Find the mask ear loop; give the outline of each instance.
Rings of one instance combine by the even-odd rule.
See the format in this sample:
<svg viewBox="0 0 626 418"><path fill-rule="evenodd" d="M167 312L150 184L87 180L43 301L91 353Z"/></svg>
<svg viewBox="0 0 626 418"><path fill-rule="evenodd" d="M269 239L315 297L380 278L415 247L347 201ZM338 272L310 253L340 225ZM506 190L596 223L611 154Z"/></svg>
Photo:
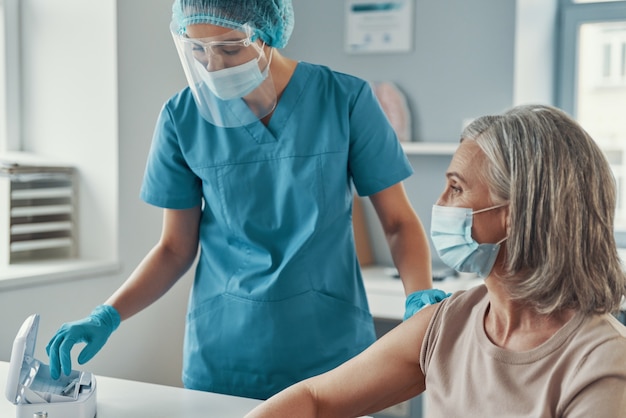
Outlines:
<svg viewBox="0 0 626 418"><path fill-rule="evenodd" d="M472 215L484 212L502 207L509 205L507 204L509 203L504 203L504 204L497 205L482 209L475 211L472 212ZM499 245L503 242L508 239L508 235L502 239L495 243L495 245Z"/></svg>
<svg viewBox="0 0 626 418"><path fill-rule="evenodd" d="M504 203L502 204L493 206L475 211L472 211L472 215L484 212L498 208L503 207L508 205L508 203Z"/></svg>

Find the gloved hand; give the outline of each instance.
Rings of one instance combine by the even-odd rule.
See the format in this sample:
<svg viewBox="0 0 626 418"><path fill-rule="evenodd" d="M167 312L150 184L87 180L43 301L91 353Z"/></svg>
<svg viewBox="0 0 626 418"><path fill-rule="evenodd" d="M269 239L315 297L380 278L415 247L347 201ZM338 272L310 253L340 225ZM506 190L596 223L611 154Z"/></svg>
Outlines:
<svg viewBox="0 0 626 418"><path fill-rule="evenodd" d="M74 345L81 342L87 343L81 352L78 358L78 363L83 364L90 360L102 348L113 331L117 329L121 321L120 316L116 309L109 305L98 305L88 317L77 321L63 324L50 341L46 347L46 351L50 359L50 371L52 379L59 379L61 367L64 375L69 375L72 369L71 364L71 351Z"/></svg>
<svg viewBox="0 0 626 418"><path fill-rule="evenodd" d="M434 304L439 302L452 295L450 293L446 293L438 289L426 289L424 290L417 291L408 295L405 303L405 309L404 320L406 320L423 308L428 305Z"/></svg>

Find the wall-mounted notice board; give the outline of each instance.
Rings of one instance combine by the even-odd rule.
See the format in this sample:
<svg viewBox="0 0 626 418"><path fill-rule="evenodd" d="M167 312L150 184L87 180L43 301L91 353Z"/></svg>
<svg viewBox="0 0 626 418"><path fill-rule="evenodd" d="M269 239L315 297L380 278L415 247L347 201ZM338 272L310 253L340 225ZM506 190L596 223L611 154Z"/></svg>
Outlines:
<svg viewBox="0 0 626 418"><path fill-rule="evenodd" d="M414 0L346 0L346 50L350 53L369 53L406 52L412 50L413 18L413 6Z"/></svg>

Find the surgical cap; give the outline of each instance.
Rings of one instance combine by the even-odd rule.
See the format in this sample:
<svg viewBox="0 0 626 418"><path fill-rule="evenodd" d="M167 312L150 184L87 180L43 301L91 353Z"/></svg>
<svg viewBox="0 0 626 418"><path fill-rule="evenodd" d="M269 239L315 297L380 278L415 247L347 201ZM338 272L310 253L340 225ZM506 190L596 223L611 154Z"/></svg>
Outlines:
<svg viewBox="0 0 626 418"><path fill-rule="evenodd" d="M294 26L294 14L291 0L175 0L172 9L172 19L178 26L178 31L181 35L186 32L186 26L194 24L211 24L238 30L245 24L250 25L254 31L254 38L261 38L267 45L278 48L286 46Z"/></svg>

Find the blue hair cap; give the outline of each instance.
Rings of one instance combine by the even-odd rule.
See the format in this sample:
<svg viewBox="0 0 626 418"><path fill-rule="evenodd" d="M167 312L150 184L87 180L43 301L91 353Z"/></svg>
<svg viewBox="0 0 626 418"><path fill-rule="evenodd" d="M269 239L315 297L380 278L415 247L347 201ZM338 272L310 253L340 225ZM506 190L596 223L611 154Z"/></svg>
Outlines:
<svg viewBox="0 0 626 418"><path fill-rule="evenodd" d="M291 0L175 0L172 7L172 21L176 23L179 34L185 34L187 25L198 24L211 24L238 30L247 24L254 30L254 38L261 38L267 45L277 48L282 48L286 46L294 27L294 14Z"/></svg>

